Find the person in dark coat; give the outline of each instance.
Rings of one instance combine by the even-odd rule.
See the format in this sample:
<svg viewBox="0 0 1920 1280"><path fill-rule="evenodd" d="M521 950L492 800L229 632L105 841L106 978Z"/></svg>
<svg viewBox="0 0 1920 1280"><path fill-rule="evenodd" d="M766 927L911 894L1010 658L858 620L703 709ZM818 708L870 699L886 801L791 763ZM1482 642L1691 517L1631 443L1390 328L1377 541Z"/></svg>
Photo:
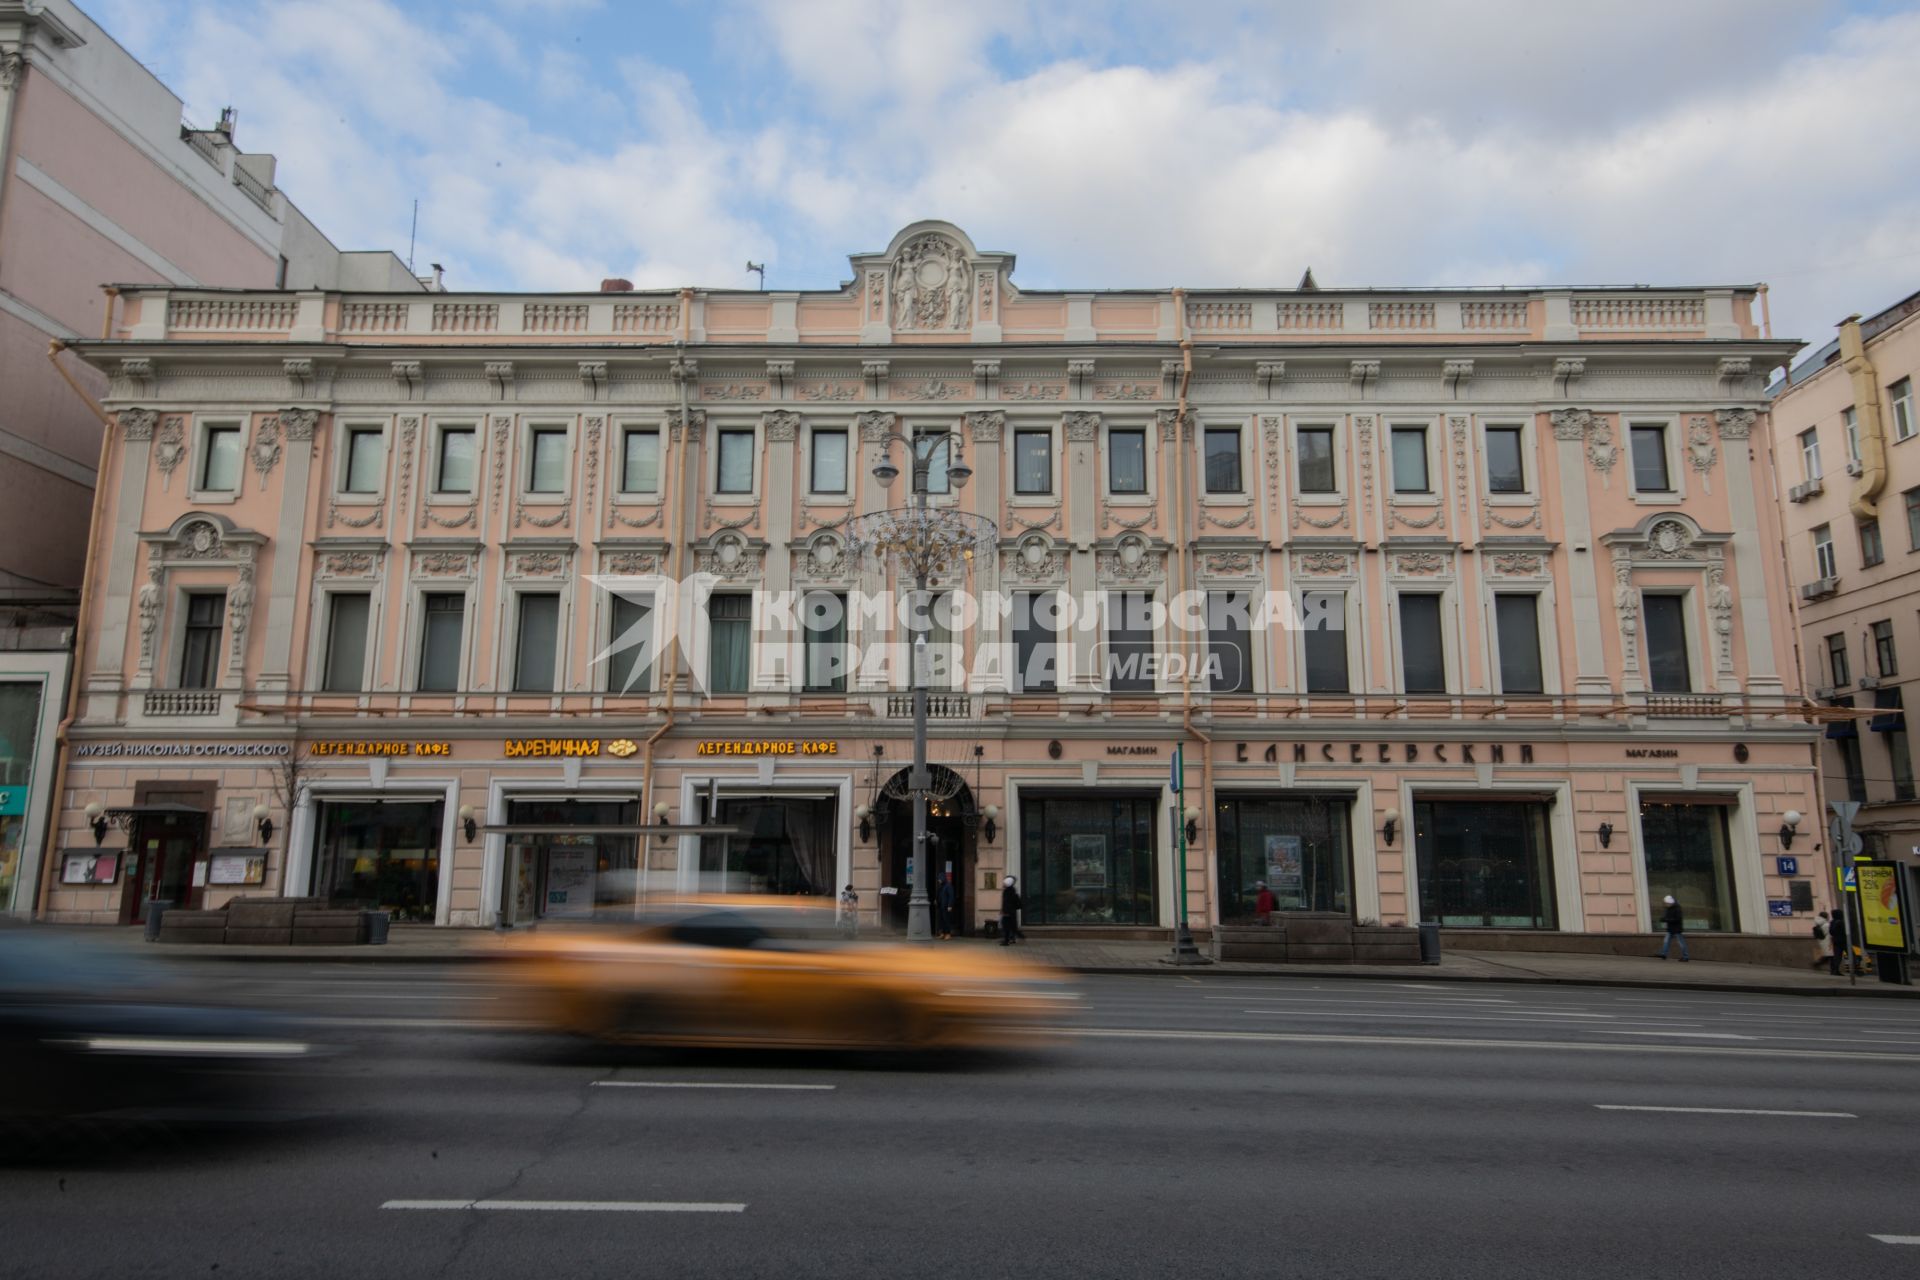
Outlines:
<svg viewBox="0 0 1920 1280"><path fill-rule="evenodd" d="M1683 962L1690 959L1684 934L1684 917L1682 909L1672 895L1665 896L1666 909L1662 918L1666 932L1658 957L1663 960L1667 959L1669 948L1676 939L1679 943L1680 958Z"/></svg>
<svg viewBox="0 0 1920 1280"><path fill-rule="evenodd" d="M1830 932L1832 951L1830 957L1830 974L1840 976L1852 962L1852 952L1848 927L1847 911L1844 903L1832 913Z"/></svg>
<svg viewBox="0 0 1920 1280"><path fill-rule="evenodd" d="M935 898L937 919L936 932L940 938L950 940L953 936L955 905L955 888L950 871L943 878L937 890Z"/></svg>
<svg viewBox="0 0 1920 1280"><path fill-rule="evenodd" d="M1015 878L1010 875L1004 877L1000 917L1001 935L1000 945L1009 946L1020 937L1019 924L1019 914L1023 907L1023 899L1016 886Z"/></svg>

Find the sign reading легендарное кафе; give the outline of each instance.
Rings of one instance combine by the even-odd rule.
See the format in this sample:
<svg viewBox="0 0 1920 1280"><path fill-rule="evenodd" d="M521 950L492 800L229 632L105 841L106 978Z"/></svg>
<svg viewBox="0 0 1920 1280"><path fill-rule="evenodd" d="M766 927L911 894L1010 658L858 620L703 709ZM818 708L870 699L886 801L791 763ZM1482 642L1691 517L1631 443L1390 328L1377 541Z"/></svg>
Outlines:
<svg viewBox="0 0 1920 1280"><path fill-rule="evenodd" d="M714 755L802 755L807 756L838 755L837 741L750 740L700 741L696 754L703 756Z"/></svg>

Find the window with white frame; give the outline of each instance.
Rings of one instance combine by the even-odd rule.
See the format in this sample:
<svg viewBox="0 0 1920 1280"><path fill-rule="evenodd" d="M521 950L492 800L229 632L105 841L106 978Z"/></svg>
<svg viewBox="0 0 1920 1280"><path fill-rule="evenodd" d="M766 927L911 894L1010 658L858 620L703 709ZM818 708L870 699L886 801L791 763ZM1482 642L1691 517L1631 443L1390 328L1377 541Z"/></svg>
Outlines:
<svg viewBox="0 0 1920 1280"><path fill-rule="evenodd" d="M1210 690L1216 693L1251 693L1254 689L1252 639L1251 596L1247 591L1234 592L1209 592L1207 597L1210 674Z"/></svg>
<svg viewBox="0 0 1920 1280"><path fill-rule="evenodd" d="M458 689L463 641L464 606L465 598L462 593L427 593L422 598L422 622L420 652L416 688L422 692L453 692Z"/></svg>
<svg viewBox="0 0 1920 1280"><path fill-rule="evenodd" d="M356 693L364 690L371 598L369 593L336 593L328 598L322 681L322 690L329 693Z"/></svg>
<svg viewBox="0 0 1920 1280"><path fill-rule="evenodd" d="M1301 610L1306 692L1310 694L1346 694L1351 692L1346 615L1346 596L1342 593L1315 593L1303 596Z"/></svg>
<svg viewBox="0 0 1920 1280"><path fill-rule="evenodd" d="M1832 686L1837 688L1846 686L1851 682L1849 657L1846 634L1842 633L1835 633L1825 636L1825 643Z"/></svg>
<svg viewBox="0 0 1920 1280"><path fill-rule="evenodd" d="M953 441L943 428L921 428L914 432L912 446L915 458L925 463L924 481L917 475L919 468L915 467L914 492L941 495L952 492L949 472Z"/></svg>
<svg viewBox="0 0 1920 1280"><path fill-rule="evenodd" d="M1484 442L1489 492L1497 494L1514 494L1527 492L1527 481L1523 447L1523 428L1516 426L1488 426L1484 434Z"/></svg>
<svg viewBox="0 0 1920 1280"><path fill-rule="evenodd" d="M1502 694L1544 694L1544 674L1539 629L1539 597L1532 593L1497 593L1494 597L1501 686Z"/></svg>
<svg viewBox="0 0 1920 1280"><path fill-rule="evenodd" d="M1878 519L1859 521L1858 530L1863 567L1874 567L1884 562L1884 549Z"/></svg>
<svg viewBox="0 0 1920 1280"><path fill-rule="evenodd" d="M611 595L608 645L606 691L615 694L646 693L651 687L652 647L651 598L633 598L617 593Z"/></svg>
<svg viewBox="0 0 1920 1280"><path fill-rule="evenodd" d="M752 632L752 596L742 593L714 593L708 600L709 647L708 691L717 694L738 694L748 692L751 673Z"/></svg>
<svg viewBox="0 0 1920 1280"><path fill-rule="evenodd" d="M473 493L477 468L477 430L471 426L450 426L440 429L435 476L435 491L444 494L468 494Z"/></svg>
<svg viewBox="0 0 1920 1280"><path fill-rule="evenodd" d="M1110 429L1107 436L1108 485L1110 493L1118 495L1143 495L1147 493L1146 432L1142 429Z"/></svg>
<svg viewBox="0 0 1920 1280"><path fill-rule="evenodd" d="M345 494L369 495L380 493L385 470L384 428L353 426L347 429L342 489Z"/></svg>
<svg viewBox="0 0 1920 1280"><path fill-rule="evenodd" d="M660 491L660 431L653 428L627 428L622 432L621 492L631 494L652 494Z"/></svg>
<svg viewBox="0 0 1920 1280"><path fill-rule="evenodd" d="M212 493L231 493L238 491L241 468L241 427L236 424L219 424L206 426L203 435L198 491Z"/></svg>
<svg viewBox="0 0 1920 1280"><path fill-rule="evenodd" d="M1332 426L1300 426L1295 433L1297 484L1301 494L1336 494L1338 480L1334 446L1335 430Z"/></svg>
<svg viewBox="0 0 1920 1280"><path fill-rule="evenodd" d="M810 434L809 488L813 493L830 494L844 494L848 492L849 435L845 429L814 429Z"/></svg>
<svg viewBox="0 0 1920 1280"><path fill-rule="evenodd" d="M1442 617L1442 595L1427 593L1403 593L1398 597L1404 692L1411 694L1446 694L1448 689Z"/></svg>
<svg viewBox="0 0 1920 1280"><path fill-rule="evenodd" d="M1407 427L1397 426L1390 429L1391 469L1393 486L1396 493L1423 494L1431 492L1427 436L1427 428L1418 426Z"/></svg>
<svg viewBox="0 0 1920 1280"><path fill-rule="evenodd" d="M217 685L222 644L225 597L224 592L197 592L187 595L178 684L181 689L212 689Z"/></svg>
<svg viewBox="0 0 1920 1280"><path fill-rule="evenodd" d="M1912 437L1917 431L1912 400L1912 390L1910 376L1899 380L1888 387L1890 415L1895 441L1903 441Z"/></svg>
<svg viewBox="0 0 1920 1280"><path fill-rule="evenodd" d="M556 593L529 593L521 593L518 598L515 653L512 688L516 692L551 692L555 689L558 660L559 612L560 596Z"/></svg>
<svg viewBox="0 0 1920 1280"><path fill-rule="evenodd" d="M1012 624L1017 669L1013 674L1013 690L1022 693L1051 693L1056 690L1060 624L1057 601L1051 592L1024 592L1014 596Z"/></svg>
<svg viewBox="0 0 1920 1280"><path fill-rule="evenodd" d="M1243 492L1241 442L1241 431L1237 428L1207 428L1204 433L1203 473L1207 492L1217 494L1235 494Z"/></svg>
<svg viewBox="0 0 1920 1280"><path fill-rule="evenodd" d="M749 429L731 429L718 432L716 450L715 491L722 494L747 494L753 491L755 433Z"/></svg>
<svg viewBox="0 0 1920 1280"><path fill-rule="evenodd" d="M1803 480L1810 482L1821 479L1823 473L1817 429L1811 428L1799 434L1798 438L1803 466Z"/></svg>
<svg viewBox="0 0 1920 1280"><path fill-rule="evenodd" d="M536 426L530 429L527 492L533 494L556 495L566 492L569 459L568 430L565 426Z"/></svg>
<svg viewBox="0 0 1920 1280"><path fill-rule="evenodd" d="M1661 693L1684 693L1693 691L1685 611L1685 596L1678 594L1645 593L1642 598L1646 663L1648 686L1651 691Z"/></svg>
<svg viewBox="0 0 1920 1280"><path fill-rule="evenodd" d="M1109 597L1108 610L1106 675L1109 691L1117 693L1149 693L1155 690L1155 639L1152 618L1152 594L1148 592L1116 592Z"/></svg>
<svg viewBox="0 0 1920 1280"><path fill-rule="evenodd" d="M1823 524L1812 529L1815 575L1819 580L1837 577L1837 559L1833 543L1830 525Z"/></svg>
<svg viewBox="0 0 1920 1280"><path fill-rule="evenodd" d="M1017 495L1047 495L1053 492L1051 452L1052 437L1049 431L1015 431L1014 436L1014 490Z"/></svg>
<svg viewBox="0 0 1920 1280"><path fill-rule="evenodd" d="M1634 490L1641 493L1667 493L1673 490L1669 469L1667 431L1665 424L1647 424L1635 423L1630 428L1630 450Z"/></svg>
<svg viewBox="0 0 1920 1280"><path fill-rule="evenodd" d="M1860 460L1860 446L1858 420L1855 408L1850 406L1842 411L1842 419L1848 460L1857 464Z"/></svg>
<svg viewBox="0 0 1920 1280"><path fill-rule="evenodd" d="M847 641L847 598L842 594L826 592L808 592L804 599L801 616L803 632L803 687L806 692L827 693L845 693L849 660Z"/></svg>

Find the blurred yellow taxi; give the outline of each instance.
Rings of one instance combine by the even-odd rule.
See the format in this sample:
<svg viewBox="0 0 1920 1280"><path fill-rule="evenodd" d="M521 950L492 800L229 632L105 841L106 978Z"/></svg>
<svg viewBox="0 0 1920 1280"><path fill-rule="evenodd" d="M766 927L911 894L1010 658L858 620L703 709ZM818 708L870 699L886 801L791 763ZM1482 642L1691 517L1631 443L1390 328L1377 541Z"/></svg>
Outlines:
<svg viewBox="0 0 1920 1280"><path fill-rule="evenodd" d="M505 941L497 953L516 993L519 1017L525 1022L607 1042L658 1045L873 1048L992 1047L1032 1043L1078 1000L1062 973L975 945L854 941L838 933L831 900L760 897L703 897L649 904L638 920L570 927L545 926Z"/></svg>

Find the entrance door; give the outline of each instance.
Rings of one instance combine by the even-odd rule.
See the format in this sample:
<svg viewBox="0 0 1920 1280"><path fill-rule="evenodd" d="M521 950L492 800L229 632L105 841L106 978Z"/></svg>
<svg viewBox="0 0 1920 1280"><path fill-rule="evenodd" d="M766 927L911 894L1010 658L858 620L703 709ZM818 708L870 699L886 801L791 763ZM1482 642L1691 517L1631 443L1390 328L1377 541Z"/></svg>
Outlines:
<svg viewBox="0 0 1920 1280"><path fill-rule="evenodd" d="M950 877L955 890L950 931L957 937L971 932L974 866L974 846L959 808L963 797L929 804L927 889L930 901L930 922L939 934L938 903L940 882ZM897 893L882 898L881 915L883 926L903 931L907 928L913 882L907 871L908 857L914 841L911 801L888 801L885 838L887 845L885 884L897 887Z"/></svg>
<svg viewBox="0 0 1920 1280"><path fill-rule="evenodd" d="M199 907L205 888L194 883L194 870L201 852L201 819L196 815L168 815L163 817L145 816L136 825L133 846L137 864L130 857L126 886L134 896L129 917L132 923L144 923L148 900L162 901L171 905L194 909Z"/></svg>

